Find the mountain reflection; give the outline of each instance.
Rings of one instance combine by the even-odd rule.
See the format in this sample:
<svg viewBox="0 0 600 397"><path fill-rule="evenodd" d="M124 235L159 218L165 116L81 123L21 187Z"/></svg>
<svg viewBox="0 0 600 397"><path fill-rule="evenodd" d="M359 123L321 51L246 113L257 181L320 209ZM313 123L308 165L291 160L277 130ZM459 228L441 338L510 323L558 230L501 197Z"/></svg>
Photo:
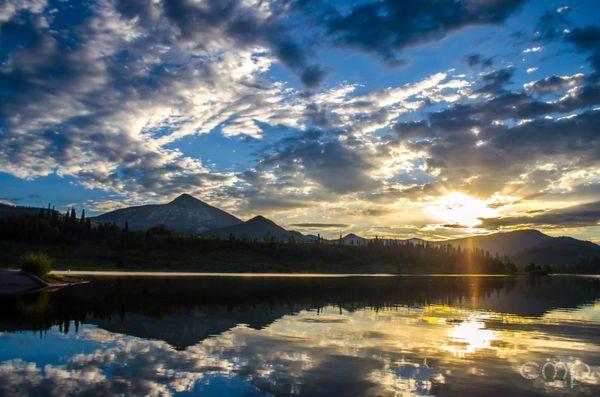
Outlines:
<svg viewBox="0 0 600 397"><path fill-rule="evenodd" d="M483 309L526 316L540 316L554 308L574 308L593 301L600 296L600 279L592 278L551 277L539 278L489 277L454 277L417 276L405 277L286 278L175 277L171 278L141 277L93 277L90 284L77 286L53 292L47 291L15 297L0 297L0 303L5 309L0 314L0 331L31 330L44 331L56 324L67 333L72 321L76 327L81 323L95 324L107 330L145 338L160 339L179 349L195 344L209 336L219 334L241 323L255 329L261 329L286 314L332 306L351 311L367 308L377 310L402 306L416 307L433 304Z"/></svg>
<svg viewBox="0 0 600 397"><path fill-rule="evenodd" d="M0 334L0 344L6 351L0 354L0 395L170 395L179 394L236 395L383 396L414 395L515 395L598 395L600 378L600 282L593 278L547 277L539 279L486 277L395 277L389 278L297 279L132 279L97 278L89 285L3 300L2 327L5 331L32 330L37 332ZM524 362L544 363L555 358L567 363L587 363L591 371L574 374L572 383L523 379L518 370ZM34 359L24 356L23 345L41 353Z"/></svg>

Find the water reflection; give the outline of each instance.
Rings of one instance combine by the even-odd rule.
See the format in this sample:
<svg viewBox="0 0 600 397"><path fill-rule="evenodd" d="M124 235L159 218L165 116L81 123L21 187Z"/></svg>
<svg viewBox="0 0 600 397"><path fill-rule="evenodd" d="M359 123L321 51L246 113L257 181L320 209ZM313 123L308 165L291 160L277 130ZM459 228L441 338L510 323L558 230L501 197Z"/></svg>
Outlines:
<svg viewBox="0 0 600 397"><path fill-rule="evenodd" d="M5 299L0 319L4 333L0 335L0 395L128 394L133 395L324 395L480 395L595 395L599 392L600 336L600 281L596 279L568 278L422 278L299 280L234 280L210 279L162 280L134 279L97 279L91 285L33 296ZM573 369L565 379L553 379L550 365L546 365L547 374L527 379L520 374L523 363L539 363L540 368L549 362L562 362Z"/></svg>

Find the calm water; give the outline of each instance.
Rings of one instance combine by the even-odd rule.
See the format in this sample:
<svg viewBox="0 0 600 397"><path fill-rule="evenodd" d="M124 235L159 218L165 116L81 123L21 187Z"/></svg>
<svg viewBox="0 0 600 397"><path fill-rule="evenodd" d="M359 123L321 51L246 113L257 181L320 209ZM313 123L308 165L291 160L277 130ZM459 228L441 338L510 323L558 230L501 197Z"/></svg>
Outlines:
<svg viewBox="0 0 600 397"><path fill-rule="evenodd" d="M600 395L600 277L536 277L467 277L236 278L228 277L96 277L91 284L17 297L0 296L0 396L118 395L289 396L395 396L434 395L439 396Z"/></svg>

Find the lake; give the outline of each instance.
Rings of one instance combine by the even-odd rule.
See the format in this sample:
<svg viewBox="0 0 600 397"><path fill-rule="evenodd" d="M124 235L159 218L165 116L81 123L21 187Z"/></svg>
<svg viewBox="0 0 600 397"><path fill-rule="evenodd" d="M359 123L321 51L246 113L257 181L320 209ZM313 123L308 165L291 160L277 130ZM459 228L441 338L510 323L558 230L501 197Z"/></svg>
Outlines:
<svg viewBox="0 0 600 397"><path fill-rule="evenodd" d="M86 395L219 396L499 396L600 395L600 278L575 276L530 277L416 276L376 277L188 277L86 276L92 283L56 290L16 296L0 296L0 396Z"/></svg>

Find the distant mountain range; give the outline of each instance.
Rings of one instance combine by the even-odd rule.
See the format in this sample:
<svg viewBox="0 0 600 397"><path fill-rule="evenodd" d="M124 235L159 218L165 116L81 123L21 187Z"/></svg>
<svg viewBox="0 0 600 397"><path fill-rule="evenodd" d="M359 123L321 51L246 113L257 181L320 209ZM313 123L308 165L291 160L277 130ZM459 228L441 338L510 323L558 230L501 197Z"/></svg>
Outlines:
<svg viewBox="0 0 600 397"><path fill-rule="evenodd" d="M465 248L477 248L488 251L493 254L507 255L516 263L522 265L532 262L543 265L548 264L559 265L570 264L581 258L600 256L600 246L588 241L584 241L568 237L551 237L537 230L519 230L513 231L437 242L434 244L448 244Z"/></svg>
<svg viewBox="0 0 600 397"><path fill-rule="evenodd" d="M318 240L317 236L303 234L297 231L289 230L262 216L257 216L245 222L226 212L210 205L187 194L182 194L170 203L138 206L120 209L92 218L95 223L113 223L123 228L126 222L131 230L145 230L161 223L168 228L185 234L224 239L232 238L262 241L288 241L292 239L296 242L313 242ZM556 265L571 264L582 258L595 257L600 256L600 246L591 242L579 240L569 237L552 237L535 230L520 230L515 231L441 241L427 241L415 238L404 241L416 244L450 245L463 248L476 248L488 251L493 255L509 256L516 264L523 265L533 262L542 265L549 264ZM27 207L18 207L0 204L0 216L27 214L39 214L41 208ZM348 234L340 239L320 240L325 243L340 243L346 245L361 245L373 240L353 234Z"/></svg>
<svg viewBox="0 0 600 397"><path fill-rule="evenodd" d="M263 241L287 241L291 239L297 242L303 242L307 241L308 237L296 231L289 231L278 225L274 222L262 216L257 216L249 220L240 224L220 228L207 231L201 234L202 236L226 239L232 236L239 239L245 239Z"/></svg>
<svg viewBox="0 0 600 397"><path fill-rule="evenodd" d="M144 230L156 225L161 224L172 230L187 234L199 234L208 230L230 226L239 225L243 223L240 219L224 211L210 205L187 194L183 194L167 204L157 204L129 207L109 212L93 218L93 221L101 223L114 223L121 228L127 223L130 230Z"/></svg>

